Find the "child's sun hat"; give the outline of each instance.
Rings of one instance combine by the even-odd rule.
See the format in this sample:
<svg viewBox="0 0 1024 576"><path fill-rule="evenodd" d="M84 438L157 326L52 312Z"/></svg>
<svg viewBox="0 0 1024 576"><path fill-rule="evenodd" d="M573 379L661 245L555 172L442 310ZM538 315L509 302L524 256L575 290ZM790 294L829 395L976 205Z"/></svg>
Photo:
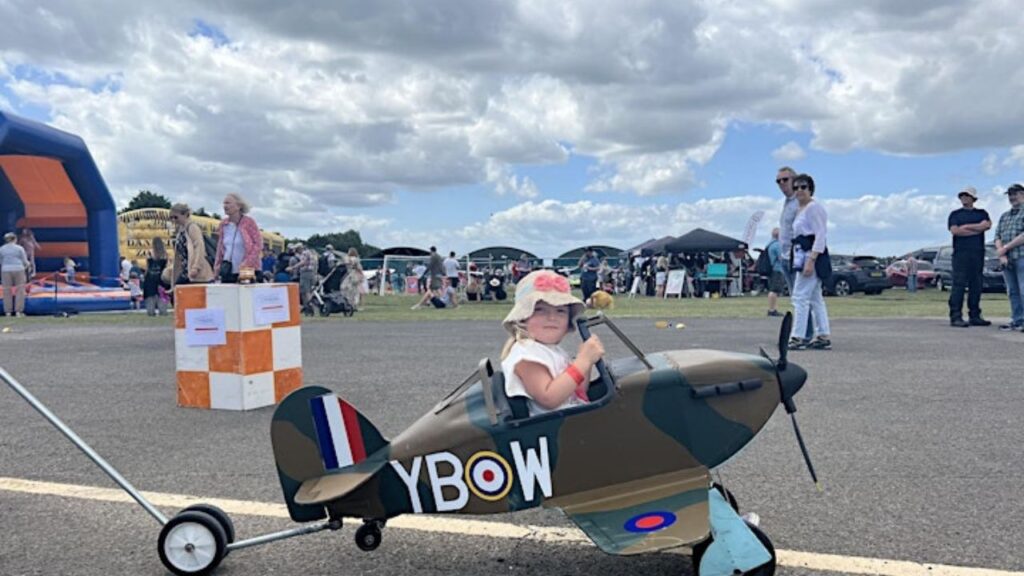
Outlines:
<svg viewBox="0 0 1024 576"><path fill-rule="evenodd" d="M516 286L515 297L515 304L503 321L504 328L515 337L517 330L517 325L525 321L533 315L535 306L538 301L543 301L553 306L570 306L570 317L574 319L584 311L584 305L581 300L572 294L568 279L550 270L538 270L527 275L520 280Z"/></svg>

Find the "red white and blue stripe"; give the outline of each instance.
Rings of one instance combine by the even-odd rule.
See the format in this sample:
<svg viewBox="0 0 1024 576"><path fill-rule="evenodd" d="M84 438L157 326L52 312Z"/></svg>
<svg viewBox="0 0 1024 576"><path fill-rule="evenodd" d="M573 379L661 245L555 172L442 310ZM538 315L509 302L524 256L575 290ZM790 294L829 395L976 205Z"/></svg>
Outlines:
<svg viewBox="0 0 1024 576"><path fill-rule="evenodd" d="M330 394L310 399L312 413L321 455L325 470L329 471L353 465L366 459L366 452L359 424L359 415L351 405L335 395Z"/></svg>

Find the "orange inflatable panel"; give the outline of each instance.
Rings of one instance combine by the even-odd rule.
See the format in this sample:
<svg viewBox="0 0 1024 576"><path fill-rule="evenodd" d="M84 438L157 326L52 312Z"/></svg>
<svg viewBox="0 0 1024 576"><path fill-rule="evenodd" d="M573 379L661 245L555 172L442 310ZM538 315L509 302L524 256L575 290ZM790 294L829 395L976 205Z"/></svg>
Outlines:
<svg viewBox="0 0 1024 576"><path fill-rule="evenodd" d="M0 166L10 182L25 208L25 216L17 222L19 227L41 228L64 227L87 227L87 218L85 209L61 162L53 159L33 156L0 156Z"/></svg>
<svg viewBox="0 0 1024 576"><path fill-rule="evenodd" d="M41 242L40 247L35 253L36 257L49 258L61 258L69 256L73 258L80 257L89 257L88 242Z"/></svg>

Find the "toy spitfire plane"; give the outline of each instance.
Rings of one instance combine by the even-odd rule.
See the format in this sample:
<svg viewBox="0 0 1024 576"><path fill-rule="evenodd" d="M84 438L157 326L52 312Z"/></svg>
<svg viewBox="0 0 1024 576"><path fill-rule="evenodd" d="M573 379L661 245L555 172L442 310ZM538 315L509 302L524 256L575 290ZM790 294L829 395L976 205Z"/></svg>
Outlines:
<svg viewBox="0 0 1024 576"><path fill-rule="evenodd" d="M699 574L772 573L775 555L766 537L755 527L748 529L726 502L724 490L712 490L709 470L724 462L752 440L781 402L793 411L792 398L806 380L806 371L785 361L785 344L792 318L783 321L779 362L760 356L705 350L672 351L645 355L606 318L601 316L578 323L582 338L589 337L589 325L605 324L618 335L635 356L599 365L600 380L592 385L590 404L529 418L525 404L505 396L502 373L493 371L486 358L466 381L394 440L387 442L365 416L325 388L305 387L288 396L274 413L271 436L285 500L292 519L299 522L347 517L364 519L355 537L359 548L373 551L380 543L385 520L406 513L494 514L542 506L559 508L606 553L628 555L687 545L694 546ZM728 548L715 546L716 523L727 533L729 525L744 527Z"/></svg>
<svg viewBox="0 0 1024 576"><path fill-rule="evenodd" d="M495 514L541 506L559 508L607 554L628 555L689 545L697 576L772 575L775 568L774 549L765 534L737 514L735 501L723 487L711 484L710 470L732 457L762 429L780 402L794 415L793 397L806 381L806 371L785 361L792 318L788 313L779 334L779 359L774 361L761 349L761 356L708 350L667 351L645 355L603 315L577 321L582 339L589 338L589 326L604 324L622 340L634 356L596 365L600 379L591 383L589 404L531 417L524 403L505 396L502 373L495 373L485 358L470 377L398 437L388 442L364 416L324 387L302 387L283 400L273 415L271 438L279 476L290 517L297 522L322 522L236 542L231 518L213 505L190 506L169 519L5 371L0 376L107 473L162 525L157 546L162 563L175 574L206 574L214 570L229 551L339 527L344 517L362 519L355 541L363 551L378 548L386 520L405 513ZM794 417L793 425L812 479L817 480Z"/></svg>

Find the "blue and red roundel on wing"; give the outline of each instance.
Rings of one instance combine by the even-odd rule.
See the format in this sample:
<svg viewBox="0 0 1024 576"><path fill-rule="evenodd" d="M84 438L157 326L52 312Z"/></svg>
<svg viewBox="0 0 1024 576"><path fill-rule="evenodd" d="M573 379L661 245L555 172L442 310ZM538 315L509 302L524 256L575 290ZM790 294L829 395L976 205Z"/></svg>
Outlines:
<svg viewBox="0 0 1024 576"><path fill-rule="evenodd" d="M666 511L645 512L630 518L624 525L624 529L630 532L637 533L649 533L664 529L676 522L676 514Z"/></svg>

